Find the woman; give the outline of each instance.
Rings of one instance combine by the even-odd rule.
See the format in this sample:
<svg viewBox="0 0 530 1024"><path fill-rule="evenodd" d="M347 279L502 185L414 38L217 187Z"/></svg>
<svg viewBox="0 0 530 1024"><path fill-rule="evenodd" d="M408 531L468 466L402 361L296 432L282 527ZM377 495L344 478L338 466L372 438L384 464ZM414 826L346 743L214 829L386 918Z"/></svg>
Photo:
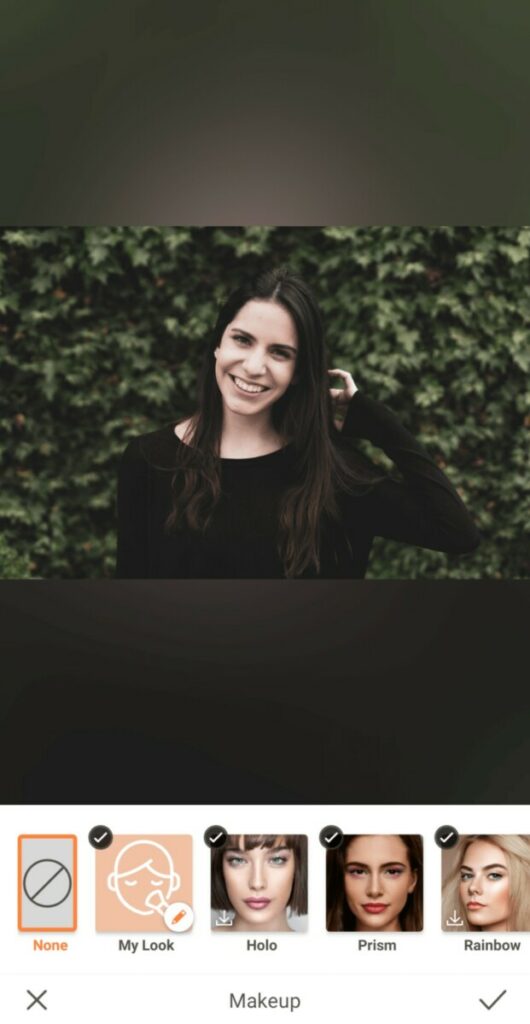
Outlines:
<svg viewBox="0 0 530 1024"><path fill-rule="evenodd" d="M443 887L443 910L442 927L449 931L530 931L530 837L518 835L474 835L461 837L458 846L445 856L457 861Z"/></svg>
<svg viewBox="0 0 530 1024"><path fill-rule="evenodd" d="M423 924L422 838L415 835L344 835L342 847L327 852L327 931L368 931L373 932L422 931Z"/></svg>
<svg viewBox="0 0 530 1024"><path fill-rule="evenodd" d="M213 929L229 928L233 931L290 931L295 918L307 915L307 837L298 835L230 835L223 848L212 851L211 870L211 909L219 913L213 921Z"/></svg>
<svg viewBox="0 0 530 1024"><path fill-rule="evenodd" d="M254 285L237 290L222 308L203 364L197 411L190 418L130 441L121 461L118 492L118 576L144 578L338 577L363 578L373 539L377 535L448 552L461 553L474 549L479 536L458 494L434 461L385 406L359 392L349 372L327 369L321 315L309 289L298 277L283 269L264 274ZM384 449L402 474L402 482L381 475L355 452L352 441L364 437ZM333 402L347 412L341 432L333 420ZM342 379L343 387L329 389L329 373Z"/></svg>

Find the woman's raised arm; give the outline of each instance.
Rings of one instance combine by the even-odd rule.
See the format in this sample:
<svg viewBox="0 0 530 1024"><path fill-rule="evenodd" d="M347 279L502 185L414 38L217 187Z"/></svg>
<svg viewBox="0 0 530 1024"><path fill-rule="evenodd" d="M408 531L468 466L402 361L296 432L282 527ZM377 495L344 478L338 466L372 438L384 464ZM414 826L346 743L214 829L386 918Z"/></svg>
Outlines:
<svg viewBox="0 0 530 1024"><path fill-rule="evenodd" d="M118 518L117 558L116 577L121 578L145 578L149 577L148 550L149 493L149 469L148 464L142 453L139 438L134 438L127 446L120 460L118 476L118 498L117 502Z"/></svg>
<svg viewBox="0 0 530 1024"><path fill-rule="evenodd" d="M474 550L480 542L480 535L462 500L448 478L424 448L402 424L395 414L383 404L357 391L349 402L343 429L343 436L363 438L381 448L392 460L404 479L400 482L389 477L374 485L366 499L371 528L374 536L380 536L450 553L460 554Z"/></svg>

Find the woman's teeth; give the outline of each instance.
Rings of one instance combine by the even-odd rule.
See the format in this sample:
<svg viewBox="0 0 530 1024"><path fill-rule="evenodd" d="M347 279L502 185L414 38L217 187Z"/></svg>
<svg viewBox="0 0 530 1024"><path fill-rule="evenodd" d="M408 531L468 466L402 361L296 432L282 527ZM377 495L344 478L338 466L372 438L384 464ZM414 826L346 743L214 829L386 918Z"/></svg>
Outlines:
<svg viewBox="0 0 530 1024"><path fill-rule="evenodd" d="M234 376L232 378L234 382L239 389L249 393L261 393L269 389L263 386L248 384L248 383L239 378Z"/></svg>

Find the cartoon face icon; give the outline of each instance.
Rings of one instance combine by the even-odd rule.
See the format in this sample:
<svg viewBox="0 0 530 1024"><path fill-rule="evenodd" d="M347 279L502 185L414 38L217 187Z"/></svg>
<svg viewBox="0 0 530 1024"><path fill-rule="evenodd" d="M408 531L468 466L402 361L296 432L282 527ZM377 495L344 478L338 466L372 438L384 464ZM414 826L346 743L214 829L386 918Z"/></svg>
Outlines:
<svg viewBox="0 0 530 1024"><path fill-rule="evenodd" d="M115 893L119 901L129 911L140 916L148 916L157 913L162 914L170 902L170 898L180 887L180 876L175 871L171 854L163 845L153 840L141 839L129 843L120 850L114 862L113 870L107 879L108 888Z"/></svg>

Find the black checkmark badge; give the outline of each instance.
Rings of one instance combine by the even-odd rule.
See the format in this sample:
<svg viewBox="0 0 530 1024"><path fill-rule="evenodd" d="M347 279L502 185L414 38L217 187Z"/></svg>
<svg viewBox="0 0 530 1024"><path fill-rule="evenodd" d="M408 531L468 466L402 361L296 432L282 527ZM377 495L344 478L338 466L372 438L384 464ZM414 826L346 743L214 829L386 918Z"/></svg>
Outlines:
<svg viewBox="0 0 530 1024"><path fill-rule="evenodd" d="M91 846L97 850L103 850L108 848L111 844L113 840L113 835L111 830L107 826L99 825L100 826L95 826L90 830L88 838Z"/></svg>

